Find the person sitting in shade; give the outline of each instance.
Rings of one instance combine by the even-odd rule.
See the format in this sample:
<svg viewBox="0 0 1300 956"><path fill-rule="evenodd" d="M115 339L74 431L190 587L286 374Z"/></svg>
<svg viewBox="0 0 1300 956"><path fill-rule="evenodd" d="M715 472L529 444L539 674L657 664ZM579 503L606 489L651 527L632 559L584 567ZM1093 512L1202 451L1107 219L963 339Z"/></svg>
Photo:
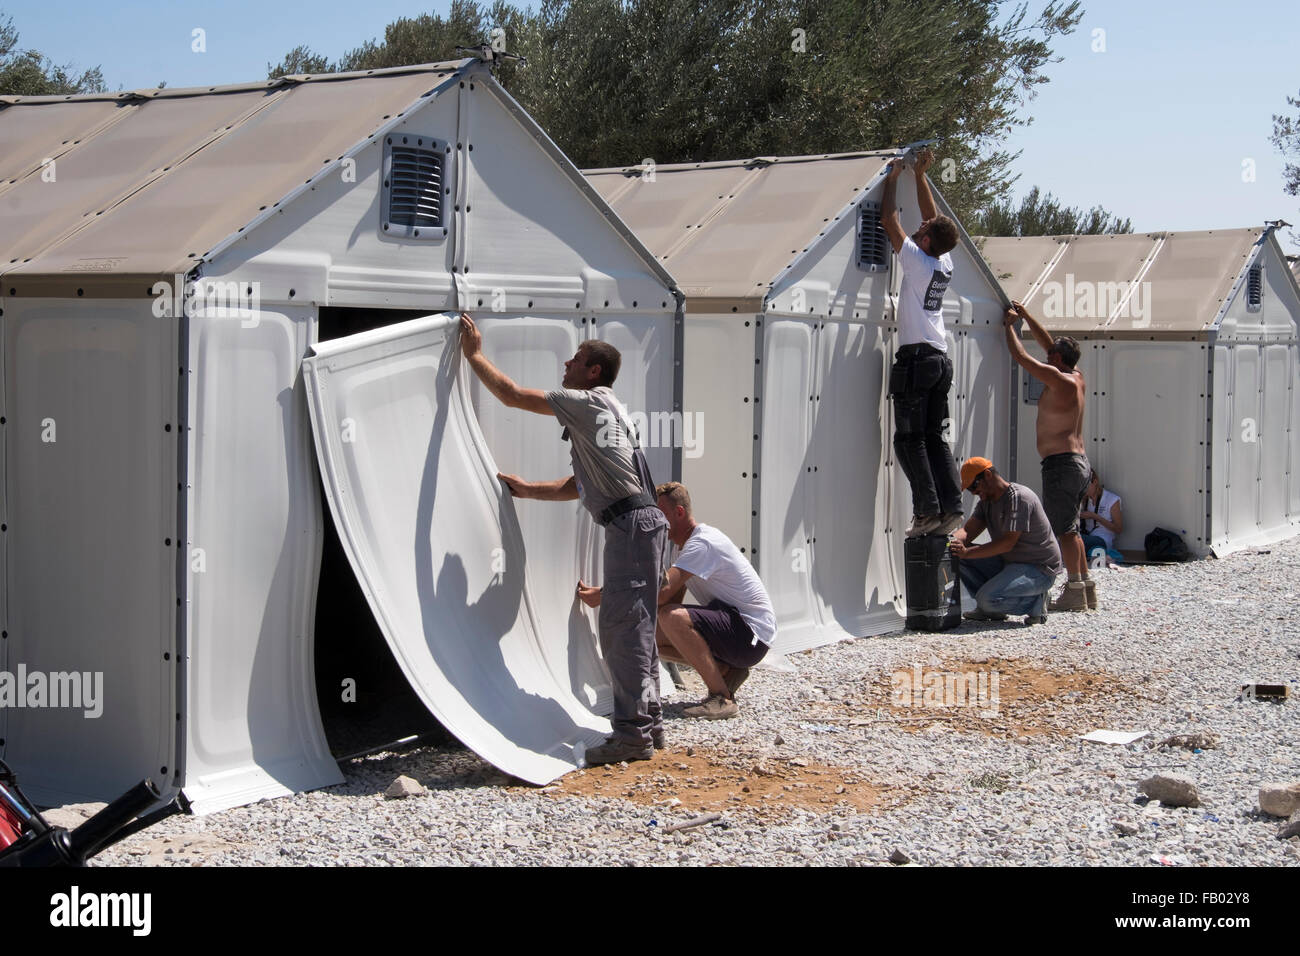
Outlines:
<svg viewBox="0 0 1300 956"><path fill-rule="evenodd" d="M1104 553L1107 567L1123 560L1115 545L1117 535L1123 531L1124 523L1121 497L1109 489L1104 488L1097 473L1094 469L1087 487L1084 508L1080 514L1085 550L1091 559L1100 548Z"/></svg>
<svg viewBox="0 0 1300 956"><path fill-rule="evenodd" d="M959 575L978 605L964 617L979 621L1003 621L1010 615L1026 615L1026 625L1046 622L1047 598L1057 578L1064 570L1060 549L1039 498L1031 489L1001 477L988 459L973 456L961 468L962 487L979 498L972 515L963 528L954 533L949 547L959 559ZM991 542L981 545L969 544L987 529Z"/></svg>

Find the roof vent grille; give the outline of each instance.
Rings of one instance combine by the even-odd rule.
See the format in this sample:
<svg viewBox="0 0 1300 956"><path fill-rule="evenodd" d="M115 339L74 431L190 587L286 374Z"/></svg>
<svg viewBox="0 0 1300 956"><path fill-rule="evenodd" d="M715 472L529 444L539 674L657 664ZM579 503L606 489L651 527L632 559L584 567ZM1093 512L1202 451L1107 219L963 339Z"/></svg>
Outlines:
<svg viewBox="0 0 1300 956"><path fill-rule="evenodd" d="M858 266L870 272L887 271L889 260L889 239L881 224L881 208L879 202L863 201L859 207L858 227Z"/></svg>
<svg viewBox="0 0 1300 956"><path fill-rule="evenodd" d="M1256 264L1249 269L1247 277L1247 306L1249 310L1256 311L1261 308L1263 287L1262 280L1262 265Z"/></svg>
<svg viewBox="0 0 1300 956"><path fill-rule="evenodd" d="M382 226L383 234L412 239L440 239L446 234L443 228L444 168L443 150L437 142L428 137L395 134L385 138L384 172L384 215Z"/></svg>

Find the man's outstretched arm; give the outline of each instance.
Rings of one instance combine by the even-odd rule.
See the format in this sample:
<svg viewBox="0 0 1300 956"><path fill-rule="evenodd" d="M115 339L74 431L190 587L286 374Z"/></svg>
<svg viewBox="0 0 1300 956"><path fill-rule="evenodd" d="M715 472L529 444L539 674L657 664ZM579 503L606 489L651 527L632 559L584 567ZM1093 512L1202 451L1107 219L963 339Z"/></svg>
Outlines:
<svg viewBox="0 0 1300 956"><path fill-rule="evenodd" d="M1019 302L1013 300L1012 307L1017 316L1023 319L1035 340L1046 352L1052 348L1054 341L1044 327L1036 320L1025 306Z"/></svg>
<svg viewBox="0 0 1300 956"><path fill-rule="evenodd" d="M514 497L554 501L576 500L578 496L575 476L571 475L565 478L547 482L529 482L515 475L498 473L497 477L510 491Z"/></svg>
<svg viewBox="0 0 1300 956"><path fill-rule="evenodd" d="M887 235L896 254L902 250L906 234L903 229L898 214L896 196L897 180L903 169L901 161L896 160L889 165L883 189L881 219L883 228Z"/></svg>
<svg viewBox="0 0 1300 956"><path fill-rule="evenodd" d="M554 411L541 390L520 387L490 362L482 352L482 335L467 313L462 312L460 317L461 325L461 342L463 355L488 390L508 407L520 408L537 414L554 416Z"/></svg>
<svg viewBox="0 0 1300 956"><path fill-rule="evenodd" d="M933 162L933 151L927 147L918 153L914 170L917 197L920 214L923 220L934 219L939 214L930 189L926 174Z"/></svg>
<svg viewBox="0 0 1300 956"><path fill-rule="evenodd" d="M1019 315L1013 310L1009 308L1004 315L1004 326L1007 345L1013 359L1031 375L1049 387L1067 384L1067 377L1055 367L1037 360L1028 354L1014 327Z"/></svg>

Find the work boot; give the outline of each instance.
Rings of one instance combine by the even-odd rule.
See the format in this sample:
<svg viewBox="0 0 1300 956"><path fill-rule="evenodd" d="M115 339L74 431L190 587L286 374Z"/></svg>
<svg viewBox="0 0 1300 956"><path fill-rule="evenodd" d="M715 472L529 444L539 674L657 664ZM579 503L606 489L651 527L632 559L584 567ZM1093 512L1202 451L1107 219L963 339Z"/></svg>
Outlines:
<svg viewBox="0 0 1300 956"><path fill-rule="evenodd" d="M1099 606L1096 590L1096 581L1090 578L1084 580L1086 595L1086 599L1088 610L1093 611L1098 610Z"/></svg>
<svg viewBox="0 0 1300 956"><path fill-rule="evenodd" d="M965 522L963 513L959 511L946 514L942 516L940 524L935 533L942 535L949 535L962 527Z"/></svg>
<svg viewBox="0 0 1300 956"><path fill-rule="evenodd" d="M603 744L589 749L585 752L585 761L587 766L651 759L654 754L654 744L640 744L617 738L612 738Z"/></svg>
<svg viewBox="0 0 1300 956"><path fill-rule="evenodd" d="M1044 624L1047 622L1047 612L1048 608L1047 599L1047 594L1051 592L1046 592L1038 597L1025 620L1025 625L1030 626Z"/></svg>
<svg viewBox="0 0 1300 956"><path fill-rule="evenodd" d="M942 522L942 518L938 515L915 515L906 533L907 538L919 537L936 533Z"/></svg>
<svg viewBox="0 0 1300 956"><path fill-rule="evenodd" d="M749 668L731 666L724 680L730 696L734 699L737 689L743 684L750 674Z"/></svg>
<svg viewBox="0 0 1300 956"><path fill-rule="evenodd" d="M708 719L714 720L731 718L738 715L738 706L735 701L720 694L711 694L699 704L684 709L683 713L685 717Z"/></svg>
<svg viewBox="0 0 1300 956"><path fill-rule="evenodd" d="M979 609L964 612L963 617L968 620L983 622L1001 622L1007 620L1007 615L1002 613L993 613L984 611Z"/></svg>
<svg viewBox="0 0 1300 956"><path fill-rule="evenodd" d="M1085 611L1089 610L1086 593L1085 581L1069 581L1060 596L1050 604L1050 612Z"/></svg>

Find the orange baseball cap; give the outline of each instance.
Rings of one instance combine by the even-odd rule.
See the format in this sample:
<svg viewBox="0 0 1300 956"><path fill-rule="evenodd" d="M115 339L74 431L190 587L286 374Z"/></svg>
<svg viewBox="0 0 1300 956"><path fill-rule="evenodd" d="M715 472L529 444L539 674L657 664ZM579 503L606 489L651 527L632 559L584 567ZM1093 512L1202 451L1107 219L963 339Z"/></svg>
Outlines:
<svg viewBox="0 0 1300 956"><path fill-rule="evenodd" d="M971 457L964 462L961 469L961 481L963 490L969 490L971 484L982 472L993 467L993 463L988 459L981 457Z"/></svg>

